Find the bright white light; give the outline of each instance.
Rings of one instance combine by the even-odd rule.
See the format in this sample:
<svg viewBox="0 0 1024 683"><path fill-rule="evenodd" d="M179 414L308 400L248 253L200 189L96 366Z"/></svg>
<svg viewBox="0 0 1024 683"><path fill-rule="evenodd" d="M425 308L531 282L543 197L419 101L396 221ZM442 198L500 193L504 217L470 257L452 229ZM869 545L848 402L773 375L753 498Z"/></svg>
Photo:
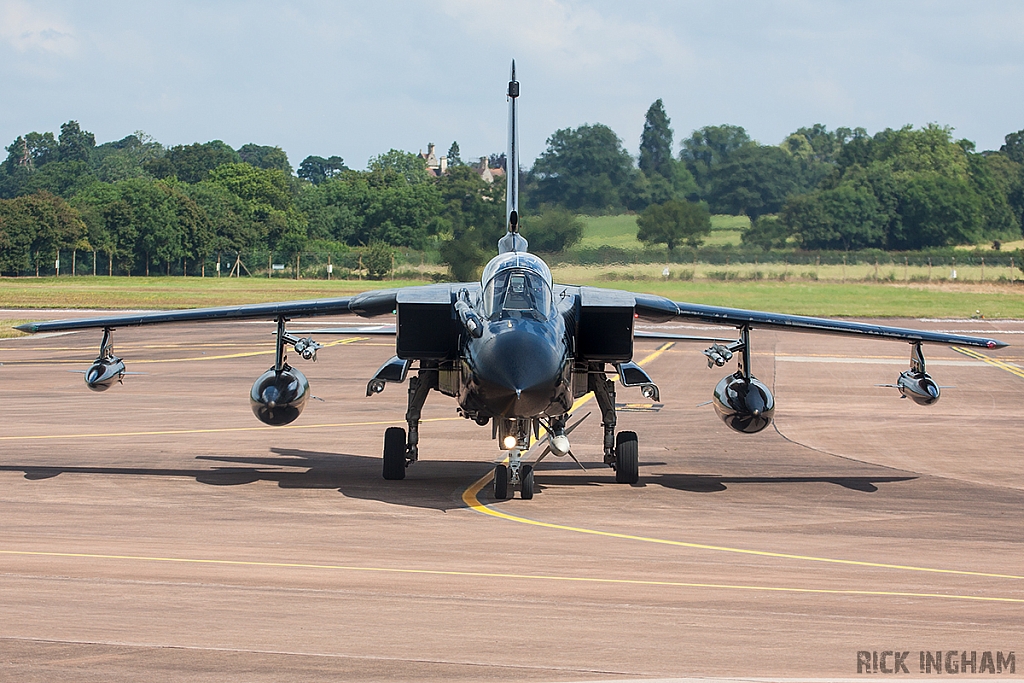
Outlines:
<svg viewBox="0 0 1024 683"><path fill-rule="evenodd" d="M512 449L516 447L517 443L517 439L514 435L509 435L504 438L503 442L505 449Z"/></svg>

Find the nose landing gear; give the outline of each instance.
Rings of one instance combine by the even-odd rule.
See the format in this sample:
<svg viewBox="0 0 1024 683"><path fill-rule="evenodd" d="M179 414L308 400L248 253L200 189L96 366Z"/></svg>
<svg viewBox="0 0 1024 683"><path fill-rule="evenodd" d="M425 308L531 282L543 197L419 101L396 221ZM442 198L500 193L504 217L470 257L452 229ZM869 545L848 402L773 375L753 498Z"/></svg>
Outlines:
<svg viewBox="0 0 1024 683"><path fill-rule="evenodd" d="M505 500L511 497L515 487L519 486L521 498L525 500L532 499L535 493L533 464L522 462L522 451L514 449L509 452L507 464L503 462L496 464L494 474L494 497L498 500Z"/></svg>

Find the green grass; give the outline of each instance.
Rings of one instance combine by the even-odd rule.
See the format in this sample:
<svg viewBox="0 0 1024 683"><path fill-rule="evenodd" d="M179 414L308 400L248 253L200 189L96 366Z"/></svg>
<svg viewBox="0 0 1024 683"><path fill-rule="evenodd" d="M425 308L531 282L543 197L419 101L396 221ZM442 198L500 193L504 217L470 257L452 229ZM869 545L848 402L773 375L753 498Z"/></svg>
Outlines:
<svg viewBox="0 0 1024 683"><path fill-rule="evenodd" d="M53 278L0 278L0 308L38 308L167 309L188 306L220 306L297 299L340 297L366 290L425 283L421 280L409 281L400 280L375 282L354 280L293 280L281 278L267 278L125 277L82 276Z"/></svg>
<svg viewBox="0 0 1024 683"><path fill-rule="evenodd" d="M736 280L716 281L702 277L691 281L660 278L660 271L635 275L624 272L611 281L605 268L555 267L554 280L658 294L681 301L809 315L871 317L969 317L979 309L987 318L1024 318L1024 289L1020 283L877 283L797 280ZM287 300L348 296L361 291L385 287L424 284L422 280L385 282L265 279L261 278L112 278L92 277L0 278L0 308L12 309L55 308L135 309L164 309L231 305ZM5 319L0 325L9 329L15 322ZM18 323L29 316L21 314Z"/></svg>
<svg viewBox="0 0 1024 683"><path fill-rule="evenodd" d="M579 248L594 248L604 246L616 247L626 249L642 249L643 245L636 238L637 227L636 222L636 215L623 214L612 216L579 216L584 224L583 237L578 245Z"/></svg>
<svg viewBox="0 0 1024 683"><path fill-rule="evenodd" d="M608 246L626 249L643 249L644 245L636 239L636 215L624 214L612 216L579 216L584 224L584 236L576 248L593 248ZM703 243L709 246L739 245L742 232L748 228L750 223L746 216L713 215L711 219L712 225L712 233Z"/></svg>
<svg viewBox="0 0 1024 683"><path fill-rule="evenodd" d="M593 283L603 286L662 295L678 301L815 316L968 318L979 311L987 318L1024 318L1024 296L1021 292L987 291L982 286L931 286L797 281L793 282L747 281L707 282L695 281L622 281Z"/></svg>

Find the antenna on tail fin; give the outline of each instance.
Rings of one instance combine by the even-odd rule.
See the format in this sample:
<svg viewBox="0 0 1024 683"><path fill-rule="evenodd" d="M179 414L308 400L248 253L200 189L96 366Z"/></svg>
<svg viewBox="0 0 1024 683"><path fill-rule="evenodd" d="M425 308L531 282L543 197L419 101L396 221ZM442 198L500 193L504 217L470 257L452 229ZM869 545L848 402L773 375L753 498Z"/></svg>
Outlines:
<svg viewBox="0 0 1024 683"><path fill-rule="evenodd" d="M498 245L499 253L522 251L528 251L528 241L519 234L520 215L519 210L518 114L517 103L520 91L520 85L516 79L515 64L513 59L507 93L509 105L508 144L508 153L506 157L506 218L507 234L500 239Z"/></svg>

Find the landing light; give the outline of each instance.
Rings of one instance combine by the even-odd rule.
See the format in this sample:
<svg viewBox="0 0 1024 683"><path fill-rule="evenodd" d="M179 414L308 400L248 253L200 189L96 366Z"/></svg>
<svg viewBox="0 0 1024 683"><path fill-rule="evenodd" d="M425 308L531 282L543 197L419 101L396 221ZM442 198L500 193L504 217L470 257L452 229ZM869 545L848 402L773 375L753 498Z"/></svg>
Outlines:
<svg viewBox="0 0 1024 683"><path fill-rule="evenodd" d="M511 435L504 437L503 443L504 447L509 450L514 449L517 445L518 441L516 437Z"/></svg>

